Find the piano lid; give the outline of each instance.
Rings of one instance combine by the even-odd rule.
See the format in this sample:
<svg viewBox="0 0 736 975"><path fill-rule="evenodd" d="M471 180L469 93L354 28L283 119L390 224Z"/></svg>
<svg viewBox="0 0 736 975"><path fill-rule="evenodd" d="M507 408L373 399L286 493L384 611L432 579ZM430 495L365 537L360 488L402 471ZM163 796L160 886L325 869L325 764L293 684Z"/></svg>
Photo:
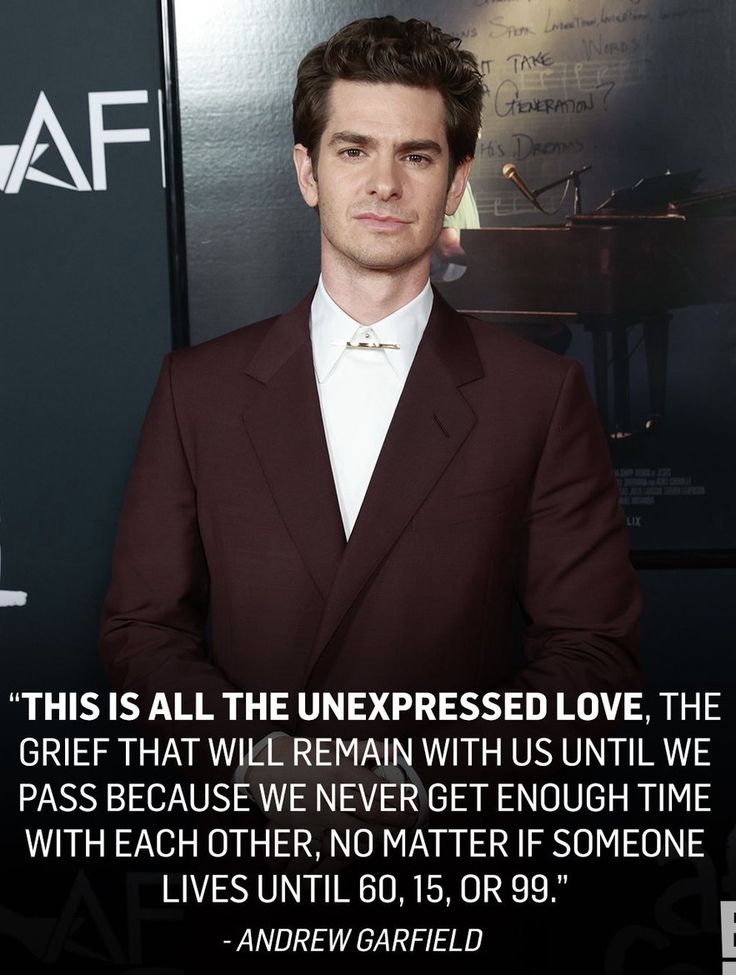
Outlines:
<svg viewBox="0 0 736 975"><path fill-rule="evenodd" d="M642 178L633 186L615 190L609 198L597 208L595 212L606 212L611 211L635 214L639 213L664 212L672 202L692 197L696 186L701 182L701 169L677 173L667 172L661 175Z"/></svg>

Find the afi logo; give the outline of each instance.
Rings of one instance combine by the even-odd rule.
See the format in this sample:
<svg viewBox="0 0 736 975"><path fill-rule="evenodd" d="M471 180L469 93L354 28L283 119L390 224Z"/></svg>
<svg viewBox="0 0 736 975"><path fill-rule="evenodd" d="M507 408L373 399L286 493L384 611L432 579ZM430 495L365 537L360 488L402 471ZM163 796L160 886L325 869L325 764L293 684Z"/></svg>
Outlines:
<svg viewBox="0 0 736 975"><path fill-rule="evenodd" d="M103 191L107 189L106 146L112 143L151 142L150 128L105 128L103 113L105 106L148 104L148 92L144 90L88 92L89 124L92 170L91 185L45 93L40 93L20 145L0 145L0 189L7 194L17 194L25 180L78 191ZM50 146L51 142L41 141L41 132L44 127L58 152L69 175L69 181L60 179L36 167L37 162ZM162 117L161 95L159 91L159 134L162 142Z"/></svg>

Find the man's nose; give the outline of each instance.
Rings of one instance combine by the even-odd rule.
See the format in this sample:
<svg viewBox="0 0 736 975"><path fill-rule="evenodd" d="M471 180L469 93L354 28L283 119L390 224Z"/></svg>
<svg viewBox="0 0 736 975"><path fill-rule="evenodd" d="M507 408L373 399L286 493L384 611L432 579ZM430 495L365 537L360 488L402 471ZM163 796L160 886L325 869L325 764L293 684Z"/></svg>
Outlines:
<svg viewBox="0 0 736 975"><path fill-rule="evenodd" d="M367 188L369 194L375 194L380 200L387 200L401 196L401 178L400 163L392 156L384 156L377 154L374 158L369 177L369 182Z"/></svg>

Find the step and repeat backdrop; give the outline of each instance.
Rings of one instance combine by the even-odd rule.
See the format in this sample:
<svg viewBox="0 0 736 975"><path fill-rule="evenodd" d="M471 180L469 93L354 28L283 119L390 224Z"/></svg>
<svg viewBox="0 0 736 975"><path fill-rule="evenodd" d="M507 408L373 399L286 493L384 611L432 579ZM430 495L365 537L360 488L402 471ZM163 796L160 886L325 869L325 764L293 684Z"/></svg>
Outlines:
<svg viewBox="0 0 736 975"><path fill-rule="evenodd" d="M68 739L76 733L61 711L41 727L30 725L11 695L24 690L56 692L104 688L96 647L100 608L109 581L111 548L122 495L142 419L161 360L171 346L167 197L162 164L162 54L158 5L147 0L51 0L9 0L2 5L0 37L0 559L0 643L3 659L2 885L0 919L3 965L8 971L119 971L130 953L125 924L125 881L116 882L113 902L103 891L100 862L28 855L22 830L32 812L19 803L20 782L53 778L52 758L34 770L19 763L19 742L25 737ZM41 807L65 826L57 801ZM72 774L62 756L55 772L64 781ZM89 776L78 754L78 773Z"/></svg>

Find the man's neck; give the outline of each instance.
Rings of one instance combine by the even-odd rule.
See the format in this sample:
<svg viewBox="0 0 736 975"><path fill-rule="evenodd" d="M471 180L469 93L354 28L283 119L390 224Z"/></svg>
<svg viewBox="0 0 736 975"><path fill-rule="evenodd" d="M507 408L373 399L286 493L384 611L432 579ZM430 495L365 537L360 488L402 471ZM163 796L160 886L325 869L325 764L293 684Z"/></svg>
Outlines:
<svg viewBox="0 0 736 975"><path fill-rule="evenodd" d="M393 271L380 271L369 269L339 266L323 261L322 276L324 286L331 299L351 318L363 325L370 325L388 316L414 299L426 285L428 278L428 261Z"/></svg>

